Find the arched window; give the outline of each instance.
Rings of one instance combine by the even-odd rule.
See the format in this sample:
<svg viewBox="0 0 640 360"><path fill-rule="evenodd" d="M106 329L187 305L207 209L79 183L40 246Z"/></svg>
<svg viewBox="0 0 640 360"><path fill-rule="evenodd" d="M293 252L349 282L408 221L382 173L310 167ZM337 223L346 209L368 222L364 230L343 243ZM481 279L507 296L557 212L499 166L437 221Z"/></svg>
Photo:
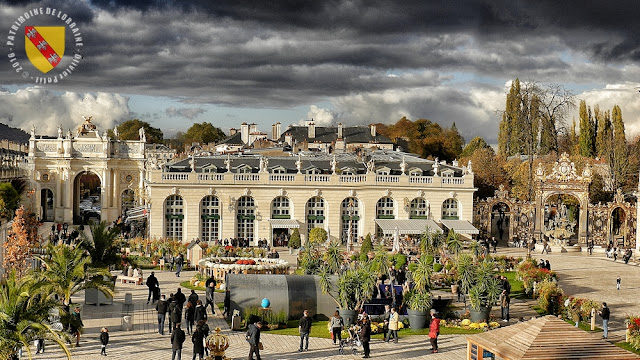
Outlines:
<svg viewBox="0 0 640 360"><path fill-rule="evenodd" d="M459 219L458 210L458 202L456 199L450 198L444 201L442 205L442 219L452 219L456 220Z"/></svg>
<svg viewBox="0 0 640 360"><path fill-rule="evenodd" d="M249 241L253 241L254 237L255 208L255 203L253 198L249 196L244 196L239 198L237 202L237 228L236 237L240 239L244 239Z"/></svg>
<svg viewBox="0 0 640 360"><path fill-rule="evenodd" d="M290 219L290 212L289 199L284 196L279 196L274 198L272 202L272 212L271 219Z"/></svg>
<svg viewBox="0 0 640 360"><path fill-rule="evenodd" d="M429 209L427 203L423 198L419 197L412 200L410 204L410 219L427 219L429 215Z"/></svg>
<svg viewBox="0 0 640 360"><path fill-rule="evenodd" d="M201 240L206 241L211 241L219 239L220 219L220 203L218 197L211 195L204 197L201 202Z"/></svg>
<svg viewBox="0 0 640 360"><path fill-rule="evenodd" d="M357 239L358 235L359 215L359 203L358 198L350 197L343 200L341 206L342 224L341 228L342 228L341 234L343 243L347 243L350 235L351 237L351 242L354 243Z"/></svg>
<svg viewBox="0 0 640 360"><path fill-rule="evenodd" d="M376 210L376 219L395 219L394 212L394 200L390 197L387 196L379 199L377 203Z"/></svg>
<svg viewBox="0 0 640 360"><path fill-rule="evenodd" d="M184 206L182 197L178 195L171 195L165 199L165 237L172 239L182 241L183 235Z"/></svg>
<svg viewBox="0 0 640 360"><path fill-rule="evenodd" d="M121 197L121 214L123 214L133 207L135 207L135 192L131 189L126 189L122 192Z"/></svg>
<svg viewBox="0 0 640 360"><path fill-rule="evenodd" d="M307 218L307 230L309 233L312 229L317 227L324 228L325 214L325 204L324 200L320 197L311 197L307 202L306 210Z"/></svg>

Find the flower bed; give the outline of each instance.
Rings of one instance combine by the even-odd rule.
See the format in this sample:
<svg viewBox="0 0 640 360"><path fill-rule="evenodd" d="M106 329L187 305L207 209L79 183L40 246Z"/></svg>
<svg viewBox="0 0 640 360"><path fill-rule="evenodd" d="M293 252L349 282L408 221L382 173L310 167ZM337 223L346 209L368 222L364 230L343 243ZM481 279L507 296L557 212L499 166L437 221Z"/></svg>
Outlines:
<svg viewBox="0 0 640 360"><path fill-rule="evenodd" d="M523 286L525 290L525 293L531 295L535 293L533 288L534 282L539 283L545 280L550 280L557 279L556 272L547 270L548 269L539 268L535 260L524 260L518 267L517 272L518 278L523 282Z"/></svg>
<svg viewBox="0 0 640 360"><path fill-rule="evenodd" d="M227 273L241 274L288 274L290 266L286 260L266 258L248 258L226 257L211 257L200 260L199 265L204 269L208 276L212 276L218 280L223 281Z"/></svg>
<svg viewBox="0 0 640 360"><path fill-rule="evenodd" d="M626 321L627 325L627 331L629 342L632 348L636 350L640 350L640 317L636 316L629 316Z"/></svg>
<svg viewBox="0 0 640 360"><path fill-rule="evenodd" d="M450 319L448 320L441 320L440 326L450 328L458 328L467 329L482 330L486 331L495 329L500 327L500 325L497 321L487 323L485 322L477 323L473 322L469 319Z"/></svg>

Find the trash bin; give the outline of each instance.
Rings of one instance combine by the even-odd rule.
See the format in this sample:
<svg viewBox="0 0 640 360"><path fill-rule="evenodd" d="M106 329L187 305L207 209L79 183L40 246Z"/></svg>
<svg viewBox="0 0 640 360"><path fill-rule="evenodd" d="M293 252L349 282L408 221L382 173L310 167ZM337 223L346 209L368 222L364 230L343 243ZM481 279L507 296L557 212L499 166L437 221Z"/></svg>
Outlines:
<svg viewBox="0 0 640 360"><path fill-rule="evenodd" d="M241 319L239 315L233 315L232 318L231 325L232 323L232 330L240 330L241 328Z"/></svg>
<svg viewBox="0 0 640 360"><path fill-rule="evenodd" d="M133 316L129 315L124 315L122 319L122 330L128 331L132 331L133 329Z"/></svg>

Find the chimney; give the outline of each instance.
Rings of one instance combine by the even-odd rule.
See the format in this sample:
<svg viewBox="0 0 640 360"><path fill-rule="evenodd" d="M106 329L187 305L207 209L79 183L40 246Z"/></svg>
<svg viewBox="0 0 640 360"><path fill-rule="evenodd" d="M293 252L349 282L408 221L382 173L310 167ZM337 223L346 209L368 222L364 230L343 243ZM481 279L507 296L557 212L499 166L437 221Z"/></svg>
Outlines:
<svg viewBox="0 0 640 360"><path fill-rule="evenodd" d="M237 134L238 130L239 129L234 128L230 128L229 135L229 136L233 136L233 135Z"/></svg>
<svg viewBox="0 0 640 360"><path fill-rule="evenodd" d="M254 123L253 123L249 125L249 133L252 134L258 132L257 127L258 126Z"/></svg>
<svg viewBox="0 0 640 360"><path fill-rule="evenodd" d="M370 127L371 132L371 136L374 137L376 136L376 126L375 124L371 124Z"/></svg>
<svg viewBox="0 0 640 360"><path fill-rule="evenodd" d="M244 144L247 144L249 140L249 127L247 123L245 122L241 124L241 139Z"/></svg>
<svg viewBox="0 0 640 360"><path fill-rule="evenodd" d="M315 129L315 125L313 121L308 124L308 138L310 139L314 139L315 137L316 132Z"/></svg>
<svg viewBox="0 0 640 360"><path fill-rule="evenodd" d="M343 137L343 124L341 123L339 123L337 129L337 137L338 139L342 139Z"/></svg>

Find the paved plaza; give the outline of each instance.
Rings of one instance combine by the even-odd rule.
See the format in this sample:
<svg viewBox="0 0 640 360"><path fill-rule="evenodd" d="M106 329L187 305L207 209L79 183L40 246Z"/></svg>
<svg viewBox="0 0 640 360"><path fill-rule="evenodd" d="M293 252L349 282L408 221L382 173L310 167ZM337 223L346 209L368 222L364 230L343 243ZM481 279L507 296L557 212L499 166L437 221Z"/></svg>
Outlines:
<svg viewBox="0 0 640 360"><path fill-rule="evenodd" d="M169 334L162 336L157 333L156 313L152 306L146 306L147 287L118 283L116 297L113 305L94 306L83 305L83 320L86 328L81 340L81 347L71 349L73 359L103 359L100 355L99 332L102 326L109 326L111 338L107 351L109 359L171 359ZM604 254L589 256L584 253L574 254L535 254L534 258L550 259L553 270L558 272L561 286L567 294L608 302L612 312L612 341L619 341L624 339L624 327L623 320L626 314L640 314L640 302L634 295L640 287L634 284L634 279L640 275L640 267L633 264L627 265L604 258ZM430 354L428 336L404 336L398 344L385 343L381 340L372 340L371 345L372 357L383 359L464 359L466 351L466 335L449 335L439 337L440 353ZM337 347L333 345L330 339L310 338L310 352L298 353L299 337L275 335L263 331L262 338L265 348L262 354L264 359L357 359L363 355L339 355ZM211 329L219 327L230 337L231 345L226 355L233 359L247 359L248 345L244 339L244 332L232 332L216 308L216 316L208 318ZM180 278L167 271L156 272L163 293L175 292L180 282L189 279L194 272L183 272ZM133 294L134 331L121 331L122 309L126 292ZM514 299L511 312L514 319L535 316L528 303ZM47 343L47 350L45 354L34 355L34 359L61 359L64 355L52 344ZM192 344L187 338L183 351L183 359L192 359ZM499 254L524 255L523 249L499 249ZM615 287L615 279L619 274L622 278L622 289L618 292ZM84 303L83 297L77 297L73 302ZM217 302L222 302L222 294L217 292ZM494 308L494 314L499 315L499 308ZM200 297L204 299L204 292L199 292ZM186 295L191 291L183 289ZM283 253L283 257L288 257L288 253Z"/></svg>

